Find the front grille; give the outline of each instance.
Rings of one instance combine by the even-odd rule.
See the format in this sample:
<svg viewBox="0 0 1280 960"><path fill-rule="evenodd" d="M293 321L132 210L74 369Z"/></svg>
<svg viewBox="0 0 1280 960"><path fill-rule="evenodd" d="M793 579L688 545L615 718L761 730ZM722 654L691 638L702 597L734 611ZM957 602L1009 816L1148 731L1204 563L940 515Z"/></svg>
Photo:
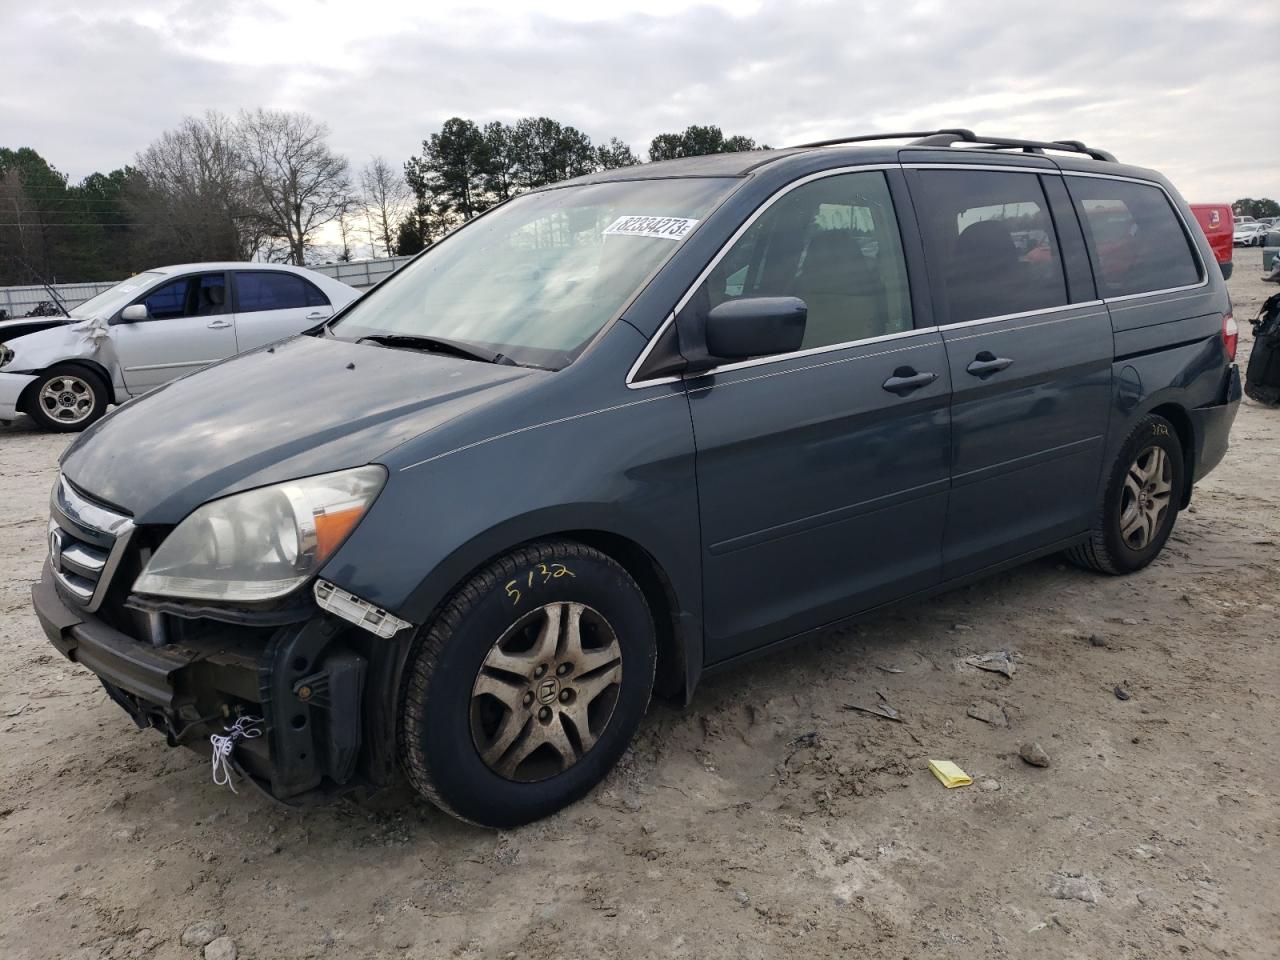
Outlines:
<svg viewBox="0 0 1280 960"><path fill-rule="evenodd" d="M127 515L92 501L78 491L63 477L59 476L53 492L49 529L50 563L56 582L67 597L90 612L97 610L110 586L112 576L118 566L134 530L133 522Z"/></svg>

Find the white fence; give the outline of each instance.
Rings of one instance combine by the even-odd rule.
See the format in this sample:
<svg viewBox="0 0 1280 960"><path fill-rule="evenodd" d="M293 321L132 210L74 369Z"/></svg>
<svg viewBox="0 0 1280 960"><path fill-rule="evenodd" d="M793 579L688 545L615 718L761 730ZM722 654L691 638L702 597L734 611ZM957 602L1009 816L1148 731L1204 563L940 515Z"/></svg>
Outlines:
<svg viewBox="0 0 1280 960"><path fill-rule="evenodd" d="M411 256L397 257L315 265L307 268L339 280L357 289L372 287L407 263ZM9 318L23 317L42 309L54 315L60 312L48 290L41 286L18 286L14 287L0 287L0 312ZM113 286L118 280L51 285L57 296L69 310Z"/></svg>

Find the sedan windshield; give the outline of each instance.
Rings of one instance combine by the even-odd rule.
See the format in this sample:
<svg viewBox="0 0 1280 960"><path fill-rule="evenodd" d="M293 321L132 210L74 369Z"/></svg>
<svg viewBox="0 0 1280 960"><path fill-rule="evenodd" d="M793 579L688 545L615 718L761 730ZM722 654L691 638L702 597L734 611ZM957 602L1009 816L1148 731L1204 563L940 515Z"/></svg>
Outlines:
<svg viewBox="0 0 1280 960"><path fill-rule="evenodd" d="M556 369L566 365L620 309L736 181L724 178L618 181L548 190L519 197L473 222L432 249L357 304L330 328L340 338L431 351L431 340L466 347L502 361Z"/></svg>
<svg viewBox="0 0 1280 960"><path fill-rule="evenodd" d="M134 299L139 293L165 274L154 271L147 271L136 275L118 283L101 293L69 310L70 316L75 319L87 319L97 316L109 316Z"/></svg>

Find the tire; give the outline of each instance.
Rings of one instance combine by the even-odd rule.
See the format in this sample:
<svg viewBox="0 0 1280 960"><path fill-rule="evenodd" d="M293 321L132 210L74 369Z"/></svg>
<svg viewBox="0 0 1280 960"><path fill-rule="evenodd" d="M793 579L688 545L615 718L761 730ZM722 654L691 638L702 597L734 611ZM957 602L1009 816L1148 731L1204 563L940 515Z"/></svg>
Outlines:
<svg viewBox="0 0 1280 960"><path fill-rule="evenodd" d="M43 429L55 432L80 432L102 417L109 402L108 387L97 373L75 364L58 364L42 372L37 380L31 384L25 409Z"/></svg>
<svg viewBox="0 0 1280 960"><path fill-rule="evenodd" d="M427 799L457 818L488 827L512 827L542 818L583 797L608 773L631 741L650 700L656 667L656 642L652 616L639 586L616 561L599 551L572 541L535 543L508 553L473 576L448 599L437 617L420 631L411 650L401 691L397 735L400 762L412 786ZM571 643L575 623L579 644Z"/></svg>
<svg viewBox="0 0 1280 960"><path fill-rule="evenodd" d="M1184 485L1184 457L1179 437L1171 422L1157 415L1147 415L1140 420L1126 439L1112 468L1093 531L1085 542L1067 551L1068 559L1080 566L1111 575L1128 574L1144 568L1158 556L1175 524Z"/></svg>

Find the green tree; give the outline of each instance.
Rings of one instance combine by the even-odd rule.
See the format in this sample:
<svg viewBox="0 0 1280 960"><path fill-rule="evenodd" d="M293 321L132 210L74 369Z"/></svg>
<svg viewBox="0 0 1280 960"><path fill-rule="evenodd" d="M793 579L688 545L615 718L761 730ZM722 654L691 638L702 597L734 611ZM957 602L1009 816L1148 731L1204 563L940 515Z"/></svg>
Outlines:
<svg viewBox="0 0 1280 960"><path fill-rule="evenodd" d="M595 149L595 157L597 168L604 170L615 169L639 164L640 161L629 145L612 136L607 143L598 145Z"/></svg>
<svg viewBox="0 0 1280 960"><path fill-rule="evenodd" d="M1250 216L1257 218L1280 216L1280 204L1269 198L1255 199L1246 198L1235 201L1232 205L1233 213L1238 216Z"/></svg>
<svg viewBox="0 0 1280 960"><path fill-rule="evenodd" d="M572 126L564 125L548 117L529 117L518 120L510 134L516 167L516 181L523 189L531 189L592 172L596 169L596 155L589 137Z"/></svg>
<svg viewBox="0 0 1280 960"><path fill-rule="evenodd" d="M457 117L445 121L440 131L423 141L423 155L412 157L406 164L406 178L420 206L426 202L458 221L469 220L492 205L491 195L485 188L491 165L488 144L484 132L472 121Z"/></svg>
<svg viewBox="0 0 1280 960"><path fill-rule="evenodd" d="M766 145L757 146L754 139L740 135L726 138L718 126L689 125L682 133L665 133L655 136L649 145L649 160L654 161L665 160L718 153L735 152L757 149L771 149Z"/></svg>

